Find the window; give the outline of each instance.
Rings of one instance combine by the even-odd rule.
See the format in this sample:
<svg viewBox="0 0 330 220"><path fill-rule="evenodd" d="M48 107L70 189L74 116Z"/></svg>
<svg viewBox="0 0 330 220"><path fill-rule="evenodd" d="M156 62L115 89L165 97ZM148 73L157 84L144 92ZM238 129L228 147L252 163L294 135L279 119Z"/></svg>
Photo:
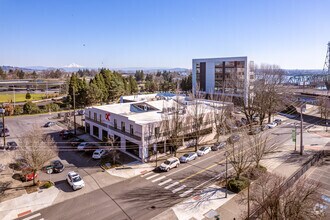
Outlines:
<svg viewBox="0 0 330 220"><path fill-rule="evenodd" d="M118 120L114 119L114 128L117 129L117 121Z"/></svg>
<svg viewBox="0 0 330 220"><path fill-rule="evenodd" d="M99 122L101 122L101 113L99 116Z"/></svg>
<svg viewBox="0 0 330 220"><path fill-rule="evenodd" d="M130 134L134 134L134 132L133 125L130 125Z"/></svg>
<svg viewBox="0 0 330 220"><path fill-rule="evenodd" d="M93 135L98 137L99 135L99 128L95 126L93 126Z"/></svg>
<svg viewBox="0 0 330 220"><path fill-rule="evenodd" d="M87 112L89 113L89 118L91 118L91 111Z"/></svg>
<svg viewBox="0 0 330 220"><path fill-rule="evenodd" d="M125 122L121 122L121 129L124 133L125 131Z"/></svg>
<svg viewBox="0 0 330 220"><path fill-rule="evenodd" d="M155 135L156 137L159 136L160 132L160 127L155 127Z"/></svg>
<svg viewBox="0 0 330 220"><path fill-rule="evenodd" d="M97 121L97 113L94 112L94 120Z"/></svg>

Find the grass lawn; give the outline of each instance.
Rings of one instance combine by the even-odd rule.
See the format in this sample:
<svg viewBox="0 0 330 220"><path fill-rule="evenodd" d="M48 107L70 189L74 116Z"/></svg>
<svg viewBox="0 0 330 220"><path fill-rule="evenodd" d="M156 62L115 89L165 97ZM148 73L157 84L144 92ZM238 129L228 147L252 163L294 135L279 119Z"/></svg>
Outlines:
<svg viewBox="0 0 330 220"><path fill-rule="evenodd" d="M0 103L6 102L10 102L10 101L14 102L14 96L11 92L10 94L0 93ZM19 93L15 95L16 102L22 102L26 101L25 96L27 95L24 93ZM40 93L35 93L37 94L30 93L31 95L31 99L29 100L41 100L45 95L46 94Z"/></svg>

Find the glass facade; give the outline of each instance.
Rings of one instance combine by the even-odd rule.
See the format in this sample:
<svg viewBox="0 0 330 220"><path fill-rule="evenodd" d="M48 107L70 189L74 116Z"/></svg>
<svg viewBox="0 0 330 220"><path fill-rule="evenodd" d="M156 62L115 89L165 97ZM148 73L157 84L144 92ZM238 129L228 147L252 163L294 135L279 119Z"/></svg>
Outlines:
<svg viewBox="0 0 330 220"><path fill-rule="evenodd" d="M225 61L221 62L215 63L215 86L214 91L216 92L229 93L243 93L244 85L244 72L246 65L244 61Z"/></svg>

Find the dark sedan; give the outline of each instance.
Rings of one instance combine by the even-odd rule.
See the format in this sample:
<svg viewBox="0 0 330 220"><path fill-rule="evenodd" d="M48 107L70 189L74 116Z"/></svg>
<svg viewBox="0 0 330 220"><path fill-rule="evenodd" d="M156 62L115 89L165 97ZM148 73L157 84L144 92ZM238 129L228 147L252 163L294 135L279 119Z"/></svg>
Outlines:
<svg viewBox="0 0 330 220"><path fill-rule="evenodd" d="M211 148L212 151L219 151L217 150L221 149L226 146L226 142L218 142L220 143L215 143Z"/></svg>
<svg viewBox="0 0 330 220"><path fill-rule="evenodd" d="M56 161L52 161L51 165L53 172L58 173L62 172L63 171L65 167L64 166L60 160L54 160Z"/></svg>
<svg viewBox="0 0 330 220"><path fill-rule="evenodd" d="M240 136L237 134L233 134L235 135L231 135L227 140L227 142L232 144L238 142L240 140Z"/></svg>
<svg viewBox="0 0 330 220"><path fill-rule="evenodd" d="M18 147L17 143L14 141L9 141L11 142L7 142L7 146L6 150L16 150Z"/></svg>

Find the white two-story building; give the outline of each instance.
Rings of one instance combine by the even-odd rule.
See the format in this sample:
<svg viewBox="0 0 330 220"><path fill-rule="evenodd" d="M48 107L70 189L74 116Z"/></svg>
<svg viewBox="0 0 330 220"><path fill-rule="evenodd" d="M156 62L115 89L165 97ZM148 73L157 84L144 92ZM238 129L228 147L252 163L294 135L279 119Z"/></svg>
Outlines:
<svg viewBox="0 0 330 220"><path fill-rule="evenodd" d="M92 136L102 141L109 137L114 141L114 145L122 150L127 152L142 160L149 159L157 150L160 154L170 151L169 147L166 143L166 132L161 124L165 120L169 120L173 117L172 112L179 107L181 118L188 118L194 113L196 106L192 101L183 96L176 96L172 94L150 94L146 96L142 96L144 95L123 97L121 101L126 100L125 103L97 106L86 108L85 115L85 124L86 132ZM198 100L199 109L203 109L204 118L210 118L211 110L214 106L215 102L206 100ZM217 107L232 107L231 103L223 103L217 103ZM184 131L186 135L191 131L189 123L185 122L185 127ZM212 122L204 126L204 130L213 131Z"/></svg>

